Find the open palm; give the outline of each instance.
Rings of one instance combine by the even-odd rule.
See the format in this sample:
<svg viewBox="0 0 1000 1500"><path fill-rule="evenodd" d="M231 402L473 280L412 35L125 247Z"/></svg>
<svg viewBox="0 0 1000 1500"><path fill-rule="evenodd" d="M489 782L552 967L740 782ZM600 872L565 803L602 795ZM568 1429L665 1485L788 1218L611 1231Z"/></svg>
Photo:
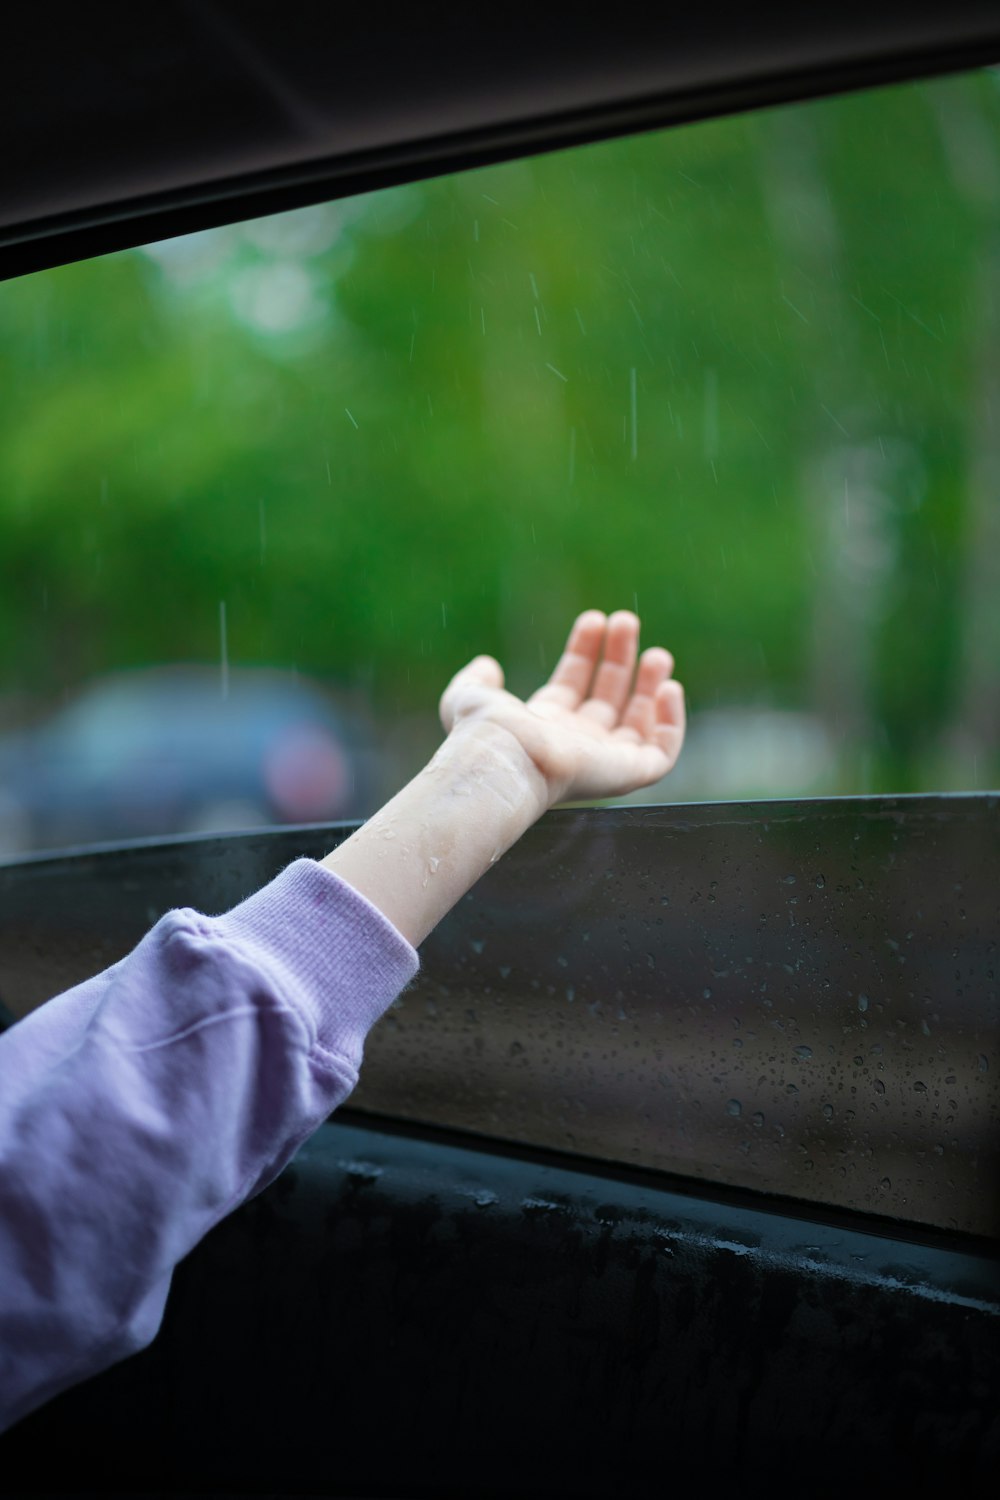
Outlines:
<svg viewBox="0 0 1000 1500"><path fill-rule="evenodd" d="M492 656L477 656L452 679L441 698L440 715L446 733L465 723L485 723L499 726L514 736L543 776L549 793L549 803L618 796L659 781L675 764L683 742L685 719L683 688L672 678L673 658L663 647L651 647L638 656L639 618L631 611L618 611L608 617L598 610L587 610L575 620L562 657L547 682L524 701L505 690L503 669Z"/></svg>

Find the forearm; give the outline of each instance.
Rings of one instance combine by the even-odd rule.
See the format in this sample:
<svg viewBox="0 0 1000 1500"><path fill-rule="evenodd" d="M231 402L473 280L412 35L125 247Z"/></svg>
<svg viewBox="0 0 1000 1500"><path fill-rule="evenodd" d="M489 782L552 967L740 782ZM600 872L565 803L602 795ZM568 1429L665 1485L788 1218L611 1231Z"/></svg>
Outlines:
<svg viewBox="0 0 1000 1500"><path fill-rule="evenodd" d="M461 726L446 739L429 764L373 817L321 862L374 904L415 948L482 875L550 805L546 781L513 735L496 725Z"/></svg>

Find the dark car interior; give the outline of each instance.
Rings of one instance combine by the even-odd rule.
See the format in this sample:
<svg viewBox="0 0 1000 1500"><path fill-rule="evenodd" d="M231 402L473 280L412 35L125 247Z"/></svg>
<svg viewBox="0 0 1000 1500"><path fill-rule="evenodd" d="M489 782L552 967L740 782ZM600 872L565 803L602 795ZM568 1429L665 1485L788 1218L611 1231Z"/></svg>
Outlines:
<svg viewBox="0 0 1000 1500"><path fill-rule="evenodd" d="M218 1226L177 1269L162 1329L149 1349L58 1397L0 1438L5 1493L411 1496L660 1496L680 1486L740 1493L873 1494L933 1483L960 1495L993 1478L1000 1455L1000 1072L997 974L1000 801L983 791L553 810L454 910L422 948L422 971L370 1038L360 1087L269 1188ZM720 3L617 19L605 10L375 6L354 14L314 2L175 4L146 9L110 3L23 9L5 27L0 273L11 278L168 237L470 167L743 110L1000 65L1000 22L994 5L753 9ZM301 855L318 856L358 825L337 823L41 852L0 863L0 1018L10 1023L130 950L158 915L178 904L221 912Z"/></svg>

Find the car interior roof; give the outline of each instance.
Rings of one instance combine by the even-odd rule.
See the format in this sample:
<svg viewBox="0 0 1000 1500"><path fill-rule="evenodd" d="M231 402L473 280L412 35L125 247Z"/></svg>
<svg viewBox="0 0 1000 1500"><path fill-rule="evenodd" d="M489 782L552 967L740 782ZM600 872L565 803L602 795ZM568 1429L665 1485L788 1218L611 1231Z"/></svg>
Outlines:
<svg viewBox="0 0 1000 1500"><path fill-rule="evenodd" d="M49 1L6 17L0 108L5 146L0 199L0 277L13 275L205 227L489 161L753 106L994 62L1000 57L1000 12L994 0L879 7L847 0L836 7L763 7L709 0L696 7L665 5L618 25L603 8L379 4L350 9L319 0L167 0L139 9L127 0L98 0L86 6Z"/></svg>

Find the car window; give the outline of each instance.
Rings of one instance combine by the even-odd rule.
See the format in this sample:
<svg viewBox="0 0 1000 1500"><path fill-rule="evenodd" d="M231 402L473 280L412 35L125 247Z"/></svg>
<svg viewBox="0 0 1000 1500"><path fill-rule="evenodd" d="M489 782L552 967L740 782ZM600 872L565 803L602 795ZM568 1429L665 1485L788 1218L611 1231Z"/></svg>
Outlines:
<svg viewBox="0 0 1000 1500"><path fill-rule="evenodd" d="M647 639L671 644L690 697L691 735L678 770L616 812L562 811L544 820L432 935L418 980L372 1035L357 1109L978 1235L996 1233L995 797L1000 721L997 391L1000 380L1000 74L985 71L660 131L443 177L42 272L0 286L6 392L0 416L0 848L0 1002L14 1018L123 953L169 904L222 910L299 853L321 854L336 832L145 845L51 861L32 856L61 847L363 817L420 765L441 736L433 705L448 675L475 650L495 651L520 693L553 665L569 617L586 604L637 607Z"/></svg>
<svg viewBox="0 0 1000 1500"><path fill-rule="evenodd" d="M312 764L328 792L304 801L318 817L362 817L418 766L440 737L433 704L449 674L475 650L497 653L516 692L531 689L554 663L568 618L583 605L638 607L647 639L673 647L692 707L689 746L675 774L637 801L969 789L996 785L998 736L997 313L1000 93L990 70L674 128L480 169L197 234L21 278L0 287L6 398L0 416L0 834L8 854L110 838L293 820L303 809L274 795L265 763ZM176 743L177 786L160 796L138 751L131 777L112 775L141 725ZM99 749L88 786L69 747L82 739ZM203 747L215 735L233 757L229 780ZM248 737L239 704L267 731Z"/></svg>

